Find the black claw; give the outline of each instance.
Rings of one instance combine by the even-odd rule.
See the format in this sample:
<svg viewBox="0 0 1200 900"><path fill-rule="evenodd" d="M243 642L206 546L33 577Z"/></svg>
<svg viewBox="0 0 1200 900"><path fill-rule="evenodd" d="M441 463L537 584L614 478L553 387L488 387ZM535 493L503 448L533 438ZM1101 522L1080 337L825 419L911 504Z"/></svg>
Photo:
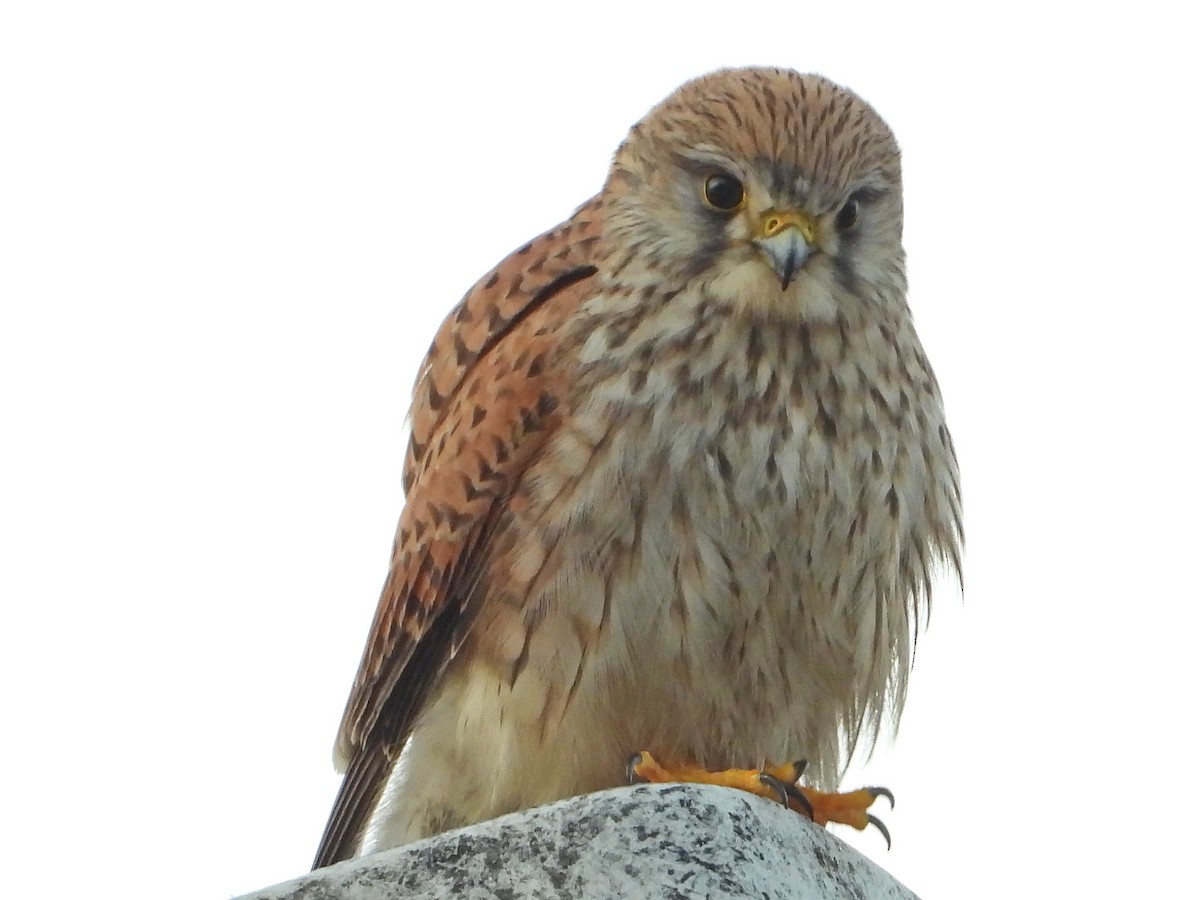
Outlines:
<svg viewBox="0 0 1200 900"><path fill-rule="evenodd" d="M759 775L760 782L776 791L780 803L786 808L790 808L788 799L790 795L787 784L774 776L764 772L760 772Z"/></svg>
<svg viewBox="0 0 1200 900"><path fill-rule="evenodd" d="M638 752L633 754L629 759L626 766L626 777L629 784L645 783L646 779L637 774L636 767L642 763L642 753Z"/></svg>
<svg viewBox="0 0 1200 900"><path fill-rule="evenodd" d="M811 821L814 817L814 812L809 798L794 784L788 784L786 787L789 798L793 800L799 805Z"/></svg>
<svg viewBox="0 0 1200 900"><path fill-rule="evenodd" d="M888 800L891 808L895 809L895 798L892 792L888 789L884 787L869 787L865 789L875 798L882 796Z"/></svg>
<svg viewBox="0 0 1200 900"><path fill-rule="evenodd" d="M761 782L776 791L782 805L790 809L793 800L811 820L814 816L811 804L806 795L794 784L788 783L774 776L760 771L759 776Z"/></svg>
<svg viewBox="0 0 1200 900"><path fill-rule="evenodd" d="M811 803L808 798L799 788L795 782L799 781L807 767L808 763L807 759L799 759L792 763L794 774L793 783L787 785L788 796L798 804L810 820L814 819L814 812Z"/></svg>
<svg viewBox="0 0 1200 900"><path fill-rule="evenodd" d="M867 818L870 825L874 825L878 829L885 839L888 851L890 851L891 847L891 837L889 832L885 825L875 816L868 814Z"/></svg>

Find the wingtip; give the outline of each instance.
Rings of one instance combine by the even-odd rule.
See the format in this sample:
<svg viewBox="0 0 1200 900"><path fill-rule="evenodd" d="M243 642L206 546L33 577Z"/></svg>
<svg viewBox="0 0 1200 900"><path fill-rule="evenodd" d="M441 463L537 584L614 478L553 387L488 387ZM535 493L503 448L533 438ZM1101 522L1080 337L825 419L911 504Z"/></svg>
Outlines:
<svg viewBox="0 0 1200 900"><path fill-rule="evenodd" d="M382 747L362 750L350 759L313 862L314 870L352 858L357 854L363 833L385 784L390 763Z"/></svg>

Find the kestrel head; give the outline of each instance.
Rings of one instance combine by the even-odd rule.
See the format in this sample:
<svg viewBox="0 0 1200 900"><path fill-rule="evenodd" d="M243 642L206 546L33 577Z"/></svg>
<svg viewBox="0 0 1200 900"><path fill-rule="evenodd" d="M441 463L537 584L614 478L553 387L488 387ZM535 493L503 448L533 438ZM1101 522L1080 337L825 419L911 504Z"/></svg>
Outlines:
<svg viewBox="0 0 1200 900"><path fill-rule="evenodd" d="M904 303L900 153L890 128L862 98L822 77L780 69L749 68L718 71L685 84L635 125L616 155L605 191L609 204L605 226L621 245L639 247L636 264L681 283L701 283L707 296L757 315L827 321L864 303Z"/></svg>

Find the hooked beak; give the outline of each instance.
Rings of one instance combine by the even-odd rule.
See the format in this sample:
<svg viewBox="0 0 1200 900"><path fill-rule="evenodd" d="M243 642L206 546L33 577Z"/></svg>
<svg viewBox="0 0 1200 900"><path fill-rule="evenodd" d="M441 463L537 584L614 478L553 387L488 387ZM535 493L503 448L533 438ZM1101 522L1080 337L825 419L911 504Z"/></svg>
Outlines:
<svg viewBox="0 0 1200 900"><path fill-rule="evenodd" d="M753 242L767 257L780 279L782 289L786 290L811 253L816 233L816 222L804 212L769 212L762 216L758 233Z"/></svg>

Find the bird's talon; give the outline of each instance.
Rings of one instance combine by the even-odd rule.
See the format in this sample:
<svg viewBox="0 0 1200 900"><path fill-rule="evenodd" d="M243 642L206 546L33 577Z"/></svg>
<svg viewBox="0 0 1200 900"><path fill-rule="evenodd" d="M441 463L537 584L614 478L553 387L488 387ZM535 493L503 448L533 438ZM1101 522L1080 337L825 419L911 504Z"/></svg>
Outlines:
<svg viewBox="0 0 1200 900"><path fill-rule="evenodd" d="M891 838L890 833L882 821L873 815L868 814L867 819L868 823L876 827L885 839L887 848L890 852L891 846Z"/></svg>
<svg viewBox="0 0 1200 900"><path fill-rule="evenodd" d="M759 772L758 777L760 782L775 791L781 804L786 808L790 808L789 799L792 795L788 784L771 774L764 772Z"/></svg>
<svg viewBox="0 0 1200 900"><path fill-rule="evenodd" d="M796 784L787 784L786 788L789 799L794 801L800 807L802 812L811 820L815 817L812 805L808 797L800 789Z"/></svg>
<svg viewBox="0 0 1200 900"><path fill-rule="evenodd" d="M891 809L895 809L895 798L893 793L888 789L884 787L871 787L865 788L874 798L885 797L888 801Z"/></svg>
<svg viewBox="0 0 1200 900"><path fill-rule="evenodd" d="M883 836L890 850L892 836L881 820L867 811L878 798L884 797L894 809L894 794L885 787L872 786L845 793L829 793L798 785L798 781L806 766L804 759L781 765L766 765L759 769L730 769L713 772L696 765L672 763L665 766L659 763L649 751L640 751L629 757L626 766L627 781L631 784L646 782L653 783L684 782L719 785L743 790L778 801L783 806L806 816L817 825L842 824L861 830L873 825Z"/></svg>
<svg viewBox="0 0 1200 900"><path fill-rule="evenodd" d="M638 773L637 769L641 764L643 760L643 756L641 752L636 752L629 759L626 766L626 776L628 784L632 784L645 783L647 780Z"/></svg>

